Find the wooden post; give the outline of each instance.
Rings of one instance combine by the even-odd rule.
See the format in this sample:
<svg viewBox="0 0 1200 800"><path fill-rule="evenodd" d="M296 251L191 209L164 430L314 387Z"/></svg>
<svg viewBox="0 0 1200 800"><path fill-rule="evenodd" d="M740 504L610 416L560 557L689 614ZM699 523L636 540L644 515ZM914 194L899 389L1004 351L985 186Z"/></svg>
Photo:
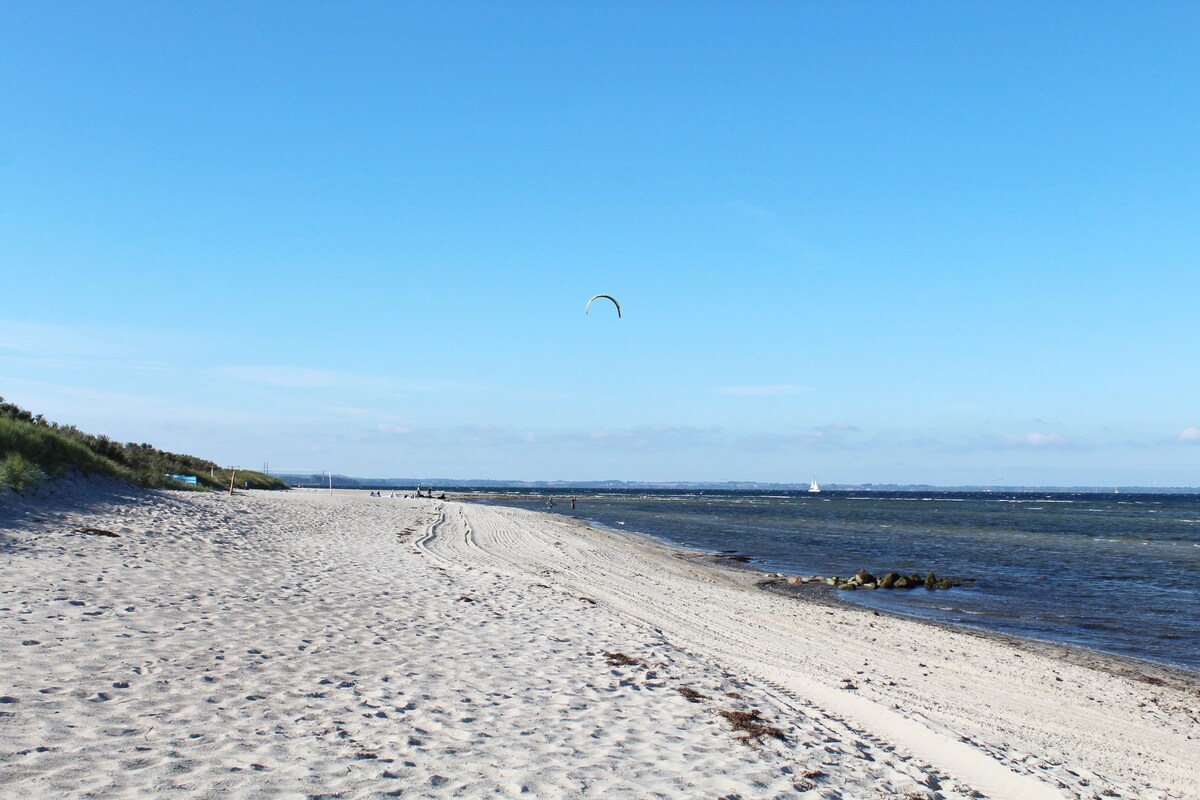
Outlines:
<svg viewBox="0 0 1200 800"><path fill-rule="evenodd" d="M236 467L231 473L231 478L229 492L230 495L233 495L234 491L234 482L236 474Z"/></svg>
<svg viewBox="0 0 1200 800"><path fill-rule="evenodd" d="M331 497L333 493L332 480L332 474L331 470L328 470L329 482L329 493Z"/></svg>

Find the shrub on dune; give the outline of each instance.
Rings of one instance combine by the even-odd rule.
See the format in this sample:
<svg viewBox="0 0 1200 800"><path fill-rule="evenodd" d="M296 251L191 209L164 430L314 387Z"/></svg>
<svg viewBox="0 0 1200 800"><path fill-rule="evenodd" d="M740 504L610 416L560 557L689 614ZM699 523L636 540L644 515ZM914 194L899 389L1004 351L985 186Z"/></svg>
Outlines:
<svg viewBox="0 0 1200 800"><path fill-rule="evenodd" d="M189 455L162 451L148 444L122 443L105 436L88 434L71 425L58 425L0 398L0 486L20 491L37 484L48 476L57 477L72 469L85 473L106 476L143 486L183 488L183 484L168 479L167 474L195 475L201 487L222 488L230 483L231 473L218 467L216 463ZM264 489L287 489L286 485L276 478L252 471L237 471L237 484Z"/></svg>

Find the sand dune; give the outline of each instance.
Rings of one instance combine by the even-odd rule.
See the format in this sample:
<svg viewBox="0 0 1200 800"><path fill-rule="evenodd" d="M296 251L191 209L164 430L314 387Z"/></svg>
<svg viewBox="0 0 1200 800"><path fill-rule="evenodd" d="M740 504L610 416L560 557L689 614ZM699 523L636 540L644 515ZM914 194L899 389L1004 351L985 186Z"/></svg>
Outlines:
<svg viewBox="0 0 1200 800"><path fill-rule="evenodd" d="M61 482L31 498L6 497L0 522L0 797L775 797L872 798L1199 797L1193 768L1200 760L1197 681L1185 676L1102 658L1071 657L855 609L805 602L755 589L747 573L723 570L638 537L591 529L564 518L461 503L369 497L366 492L217 495L137 492L104 482ZM755 711L762 736L750 739L719 712Z"/></svg>

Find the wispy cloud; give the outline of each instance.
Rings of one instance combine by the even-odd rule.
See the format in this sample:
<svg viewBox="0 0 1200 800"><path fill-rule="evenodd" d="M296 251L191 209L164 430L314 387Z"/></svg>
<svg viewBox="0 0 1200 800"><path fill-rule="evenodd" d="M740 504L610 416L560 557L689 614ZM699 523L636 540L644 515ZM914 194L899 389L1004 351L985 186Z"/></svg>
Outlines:
<svg viewBox="0 0 1200 800"><path fill-rule="evenodd" d="M818 426L815 430L827 432L860 432L860 428L848 422L834 422L822 426Z"/></svg>
<svg viewBox="0 0 1200 800"><path fill-rule="evenodd" d="M756 432L746 433L738 437L736 441L739 448L757 451L776 451L810 447L827 450L833 448L844 450L861 448L864 443L862 437L849 435L859 433L861 429L849 423L839 422L814 427L809 430L791 433L769 432Z"/></svg>
<svg viewBox="0 0 1200 800"><path fill-rule="evenodd" d="M432 380L422 381L400 381L393 378L319 368L300 367L284 365L227 365L212 368L212 374L222 378L243 383L282 388L370 388L419 393L433 393L456 390L469 386L461 382Z"/></svg>
<svg viewBox="0 0 1200 800"><path fill-rule="evenodd" d="M1183 429L1178 435L1179 441L1187 443L1200 443L1200 427L1193 426Z"/></svg>
<svg viewBox="0 0 1200 800"><path fill-rule="evenodd" d="M705 428L683 425L656 424L618 428L570 429L517 429L486 423L478 423L440 430L424 429L419 433L442 440L470 444L504 445L517 443L555 448L582 448L629 449L707 446L726 442L725 432L719 428Z"/></svg>
<svg viewBox="0 0 1200 800"><path fill-rule="evenodd" d="M461 430L470 434L493 433L497 433L507 430L504 426L486 422L478 422L461 426Z"/></svg>
<svg viewBox="0 0 1200 800"><path fill-rule="evenodd" d="M97 332L68 326L0 320L0 350L40 355L93 355L108 354L110 349Z"/></svg>
<svg viewBox="0 0 1200 800"><path fill-rule="evenodd" d="M99 408L104 418L125 429L178 423L182 420L195 423L216 423L225 425L246 424L278 424L283 422L302 421L308 418L283 414L277 409L201 405L178 397L148 392L144 393L7 378L4 383L25 387L24 396L33 398L20 402L34 410L54 406L62 417L53 420L65 424L95 417Z"/></svg>
<svg viewBox="0 0 1200 800"><path fill-rule="evenodd" d="M953 413L963 413L980 412L986 410L984 404L964 402L962 403L950 403L942 405L941 409L946 412Z"/></svg>
<svg viewBox="0 0 1200 800"><path fill-rule="evenodd" d="M323 404L316 407L322 412L333 416L352 417L378 417L382 416L386 417L391 415L380 412L379 410L365 407L330 404Z"/></svg>
<svg viewBox="0 0 1200 800"><path fill-rule="evenodd" d="M716 427L706 428L660 424L621 429L594 429L585 433L576 432L561 434L555 438L565 443L597 444L611 446L639 448L663 446L687 447L717 444L724 440L723 430Z"/></svg>
<svg viewBox="0 0 1200 800"><path fill-rule="evenodd" d="M138 353L143 338L136 335L105 329L0 320L0 357L11 363L30 364L61 369L87 369L155 371L164 372L173 369L165 363L143 357Z"/></svg>
<svg viewBox="0 0 1200 800"><path fill-rule="evenodd" d="M771 384L769 385L752 385L723 387L717 390L721 394L736 396L774 396L795 395L811 391L811 388L793 384Z"/></svg>
<svg viewBox="0 0 1200 800"><path fill-rule="evenodd" d="M728 203L728 208L747 223L748 228L763 246L786 257L798 258L812 266L825 262L827 258L825 250L805 237L797 234L792 223L783 215L771 208L740 200Z"/></svg>
<svg viewBox="0 0 1200 800"><path fill-rule="evenodd" d="M780 215L772 209L744 201L739 200L729 203L729 207L733 210L745 216L772 222L780 222Z"/></svg>
<svg viewBox="0 0 1200 800"><path fill-rule="evenodd" d="M214 369L214 373L222 377L241 382L270 386L292 388L312 388L361 383L360 379L356 376L329 370L273 365L243 365L218 367Z"/></svg>
<svg viewBox="0 0 1200 800"><path fill-rule="evenodd" d="M1061 435L1041 432L1028 432L1028 433L1008 435L1001 438L1001 442L1006 445L1011 446L1042 447L1056 447L1068 444L1068 440Z"/></svg>
<svg viewBox="0 0 1200 800"><path fill-rule="evenodd" d="M32 365L43 368L53 368L59 370L97 370L112 371L116 370L142 372L166 373L176 371L174 367L161 362L100 356L78 357L32 354L18 352L14 355L7 355L0 351L0 361L11 364Z"/></svg>

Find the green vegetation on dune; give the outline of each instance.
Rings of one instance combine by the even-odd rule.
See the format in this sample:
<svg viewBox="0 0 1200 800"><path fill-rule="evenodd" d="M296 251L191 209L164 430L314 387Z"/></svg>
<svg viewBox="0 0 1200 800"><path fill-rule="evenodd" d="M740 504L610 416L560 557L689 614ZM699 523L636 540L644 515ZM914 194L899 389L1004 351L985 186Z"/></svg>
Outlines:
<svg viewBox="0 0 1200 800"><path fill-rule="evenodd" d="M50 477L56 477L71 470L110 477L139 485L154 487L189 488L189 485L168 478L168 474L196 476L198 488L228 488L233 474L213 462L192 456L161 451L148 444L120 443L105 437L85 433L72 426L58 425L7 402L0 396L0 489L25 490ZM282 481L259 472L238 470L235 478L237 486L261 489L287 489Z"/></svg>

